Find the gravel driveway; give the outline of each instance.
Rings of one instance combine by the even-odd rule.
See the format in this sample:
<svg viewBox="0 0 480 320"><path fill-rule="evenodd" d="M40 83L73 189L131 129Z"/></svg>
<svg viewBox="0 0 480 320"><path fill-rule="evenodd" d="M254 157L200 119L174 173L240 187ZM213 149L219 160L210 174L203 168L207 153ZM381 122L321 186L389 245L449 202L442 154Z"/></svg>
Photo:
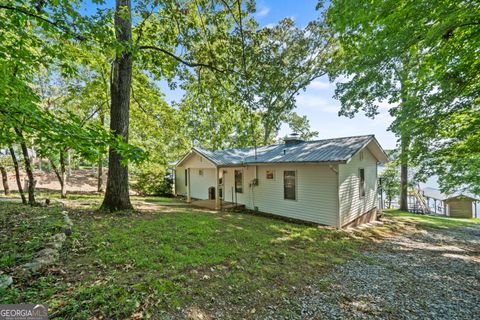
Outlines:
<svg viewBox="0 0 480 320"><path fill-rule="evenodd" d="M310 286L309 291L296 303L298 312L296 316L303 319L337 319L341 318L356 319L472 319L480 317L480 225L424 231L419 233L391 238L378 245L376 250L367 252L360 258L346 263L336 268L329 275Z"/></svg>

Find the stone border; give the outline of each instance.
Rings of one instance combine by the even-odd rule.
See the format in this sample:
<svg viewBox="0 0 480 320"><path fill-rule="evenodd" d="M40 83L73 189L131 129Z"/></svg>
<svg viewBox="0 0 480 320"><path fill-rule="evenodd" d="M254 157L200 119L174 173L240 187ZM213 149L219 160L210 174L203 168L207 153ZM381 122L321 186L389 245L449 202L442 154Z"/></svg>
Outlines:
<svg viewBox="0 0 480 320"><path fill-rule="evenodd" d="M59 252L63 245L65 241L67 236L71 235L72 231L73 223L69 216L67 211L62 211L63 219L62 232L56 234L52 236L50 242L45 246L46 248L41 250L37 253L32 261L22 266L23 271L29 274L33 273L38 271L45 266L50 265L57 261L59 256Z"/></svg>
<svg viewBox="0 0 480 320"><path fill-rule="evenodd" d="M45 248L37 252L32 260L21 267L21 273L28 276L40 270L44 267L53 264L59 259L60 251L67 237L72 234L73 223L69 216L67 211L62 211L63 219L62 232L53 235L45 246ZM6 275L0 275L0 289L7 288L13 284L13 277Z"/></svg>

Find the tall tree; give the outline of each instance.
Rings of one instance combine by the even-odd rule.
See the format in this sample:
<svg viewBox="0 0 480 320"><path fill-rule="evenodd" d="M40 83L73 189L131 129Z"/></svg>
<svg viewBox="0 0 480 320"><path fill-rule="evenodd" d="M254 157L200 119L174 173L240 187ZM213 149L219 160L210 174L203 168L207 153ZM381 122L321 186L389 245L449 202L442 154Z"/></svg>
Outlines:
<svg viewBox="0 0 480 320"><path fill-rule="evenodd" d="M130 103L130 96L132 77L132 66L133 64L131 48L132 43L132 31L131 0L116 0L115 17L115 33L119 46L112 67L111 97L110 120L110 128L112 132L123 140L123 142L128 143L128 138ZM128 171L128 166L122 162L123 156L116 150L110 147L109 156L109 170L105 195L102 208L114 211L133 208L131 204L129 196Z"/></svg>
<svg viewBox="0 0 480 320"><path fill-rule="evenodd" d="M273 142L282 124L287 124L294 130L301 130L305 139L315 136L315 132L310 132L308 120L295 114L296 96L314 80L325 74L325 63L328 59L328 45L324 25L319 22L312 22L305 28L297 28L291 18L284 19L274 26L259 28L257 23L242 16L236 16L237 23L241 28L241 42L231 48L240 57L238 72L229 76L228 81L219 81L220 75L200 73L184 87L187 92L180 105L182 111L190 124L195 143L202 143L204 147L217 148L250 146L254 144L267 144ZM222 39L205 38L207 52L221 44ZM212 130L218 133L214 137L207 133Z"/></svg>
<svg viewBox="0 0 480 320"><path fill-rule="evenodd" d="M341 61L333 75L346 75L348 80L337 87L337 95L342 101L342 112L351 115L360 110L371 116L377 113L378 102L382 101L398 105L390 110L395 119L390 129L400 137L402 149L416 155L409 159L419 168L417 176L423 179L437 174L443 191L448 192L458 189L465 189L480 194L478 175L480 168L479 135L479 75L478 70L480 34L478 33L480 5L477 1L452 1L448 0L434 1L421 0L381 1L359 1L333 0L326 13L327 20L339 42L335 63ZM392 79L400 80L401 85L392 86ZM406 188L404 171L402 189ZM401 157L406 165L406 157Z"/></svg>

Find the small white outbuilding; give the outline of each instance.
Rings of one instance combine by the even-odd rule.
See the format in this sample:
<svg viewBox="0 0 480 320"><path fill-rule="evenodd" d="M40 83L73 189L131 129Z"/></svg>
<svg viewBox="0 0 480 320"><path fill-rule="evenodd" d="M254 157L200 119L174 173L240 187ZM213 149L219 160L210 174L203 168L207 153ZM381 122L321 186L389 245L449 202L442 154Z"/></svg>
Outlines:
<svg viewBox="0 0 480 320"><path fill-rule="evenodd" d="M175 185L175 194L187 197L187 201L194 199L210 199L218 210L225 202L243 205L248 209L281 216L340 228L358 224L376 219L378 206L377 179L377 164L387 161L387 156L373 135L367 135L310 141L303 141L295 137L285 139L285 143L254 148L233 149L212 151L195 148L176 164Z"/></svg>

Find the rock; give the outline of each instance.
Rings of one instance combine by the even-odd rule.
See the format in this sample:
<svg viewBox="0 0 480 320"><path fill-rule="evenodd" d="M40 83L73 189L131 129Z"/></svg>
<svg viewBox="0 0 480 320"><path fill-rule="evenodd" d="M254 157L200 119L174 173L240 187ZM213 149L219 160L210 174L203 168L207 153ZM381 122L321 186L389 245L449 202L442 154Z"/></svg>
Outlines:
<svg viewBox="0 0 480 320"><path fill-rule="evenodd" d="M69 226L73 226L73 222L72 221L69 217L68 214L64 214L64 225Z"/></svg>
<svg viewBox="0 0 480 320"><path fill-rule="evenodd" d="M63 226L62 231L66 236L70 236L72 233L72 229L69 227L64 227Z"/></svg>
<svg viewBox="0 0 480 320"><path fill-rule="evenodd" d="M38 261L45 265L48 264L55 262L59 255L59 254L58 250L50 248L45 248L37 253L36 256L35 261Z"/></svg>
<svg viewBox="0 0 480 320"><path fill-rule="evenodd" d="M47 245L50 247L55 249L59 249L63 246L63 242L66 240L66 236L65 233L59 233L52 236L52 241Z"/></svg>
<svg viewBox="0 0 480 320"><path fill-rule="evenodd" d="M34 259L30 262L26 264L22 267L25 272L30 273L36 272L40 270L42 267L53 264L58 258L59 254L58 250L51 248L45 248L37 253Z"/></svg>
<svg viewBox="0 0 480 320"><path fill-rule="evenodd" d="M9 286L13 284L13 278L11 276L5 275L1 275L0 278L0 289L4 289L9 287Z"/></svg>
<svg viewBox="0 0 480 320"><path fill-rule="evenodd" d="M36 261L34 261L24 264L22 268L24 272L28 273L32 273L36 272L40 270L42 266L41 263L40 263Z"/></svg>

